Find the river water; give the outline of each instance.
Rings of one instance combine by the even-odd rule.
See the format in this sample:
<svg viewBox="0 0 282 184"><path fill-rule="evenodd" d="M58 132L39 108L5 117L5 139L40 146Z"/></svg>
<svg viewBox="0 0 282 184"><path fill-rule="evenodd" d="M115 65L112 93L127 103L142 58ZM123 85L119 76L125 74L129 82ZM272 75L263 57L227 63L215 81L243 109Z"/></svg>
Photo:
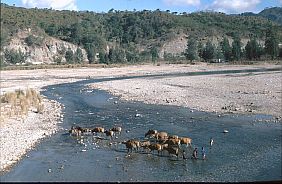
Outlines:
<svg viewBox="0 0 282 184"><path fill-rule="evenodd" d="M85 84L96 82L100 80L89 79L84 81L50 86L42 93L49 98L57 100L65 105L64 114L64 121L61 125L64 129L49 138L45 139L10 171L1 177L1 181L92 181L96 182L125 181L187 181L191 182L208 181L266 181L281 180L281 123L269 121L272 117L264 115L219 115L211 113L192 111L188 108L172 106L156 105L150 105L137 102L126 102L119 99L102 90L93 90L85 89ZM117 143L131 138L144 139L144 135L148 129L155 129L177 135L191 137L193 140L192 147L184 148L187 159L167 156L169 154L158 155L157 152L148 154L140 150L129 155L123 144ZM123 127L123 132L112 141L107 138L101 140L91 135L78 138L70 136L66 131L73 125L78 125L84 127L102 126L108 129L115 125ZM196 146L199 150L199 156L201 156L201 147L205 147L207 159L191 160L192 151ZM210 136L214 138L214 145L210 148L209 143ZM224 134L223 129L227 129L229 133ZM115 143L110 145L110 141Z"/></svg>

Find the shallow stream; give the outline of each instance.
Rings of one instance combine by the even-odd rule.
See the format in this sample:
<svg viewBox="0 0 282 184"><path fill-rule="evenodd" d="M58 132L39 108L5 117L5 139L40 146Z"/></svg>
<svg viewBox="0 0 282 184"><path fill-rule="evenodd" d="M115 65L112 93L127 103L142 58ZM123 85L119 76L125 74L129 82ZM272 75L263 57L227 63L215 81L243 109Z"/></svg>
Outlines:
<svg viewBox="0 0 282 184"><path fill-rule="evenodd" d="M42 93L49 98L57 100L65 105L64 114L64 122L60 125L65 129L44 140L33 150L28 153L28 157L21 160L12 170L1 177L1 181L121 181L187 181L192 182L197 181L254 181L281 180L281 123L270 122L271 116L257 115L221 115L210 113L194 111L183 107L156 105L149 105L138 102L128 102L122 101L106 92L101 90L85 89L85 85L99 80L90 79L84 81L50 86ZM109 145L110 140L99 140L92 136L85 136L80 139L70 136L66 131L73 125L88 127L102 126L110 129L115 125L123 127L123 133L113 140L117 143L132 138L143 139L147 130L155 129L177 135L191 137L193 141L193 148L185 148L187 160L175 157L170 157L166 154L159 156L157 152L149 154L142 151L132 153L128 155L124 145L120 144ZM205 147L207 160L191 160L192 150L196 146L199 150L199 156L201 156L201 147ZM214 138L214 145L210 148L209 143L210 136ZM223 129L227 129L229 133L224 134Z"/></svg>

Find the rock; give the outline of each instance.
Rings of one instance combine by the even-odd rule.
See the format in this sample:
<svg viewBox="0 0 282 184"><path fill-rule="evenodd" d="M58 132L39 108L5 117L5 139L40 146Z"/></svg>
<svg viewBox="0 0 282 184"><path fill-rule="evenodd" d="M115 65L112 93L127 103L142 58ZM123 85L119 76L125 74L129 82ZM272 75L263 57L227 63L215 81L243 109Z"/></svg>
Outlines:
<svg viewBox="0 0 282 184"><path fill-rule="evenodd" d="M64 169L64 165L62 165L58 168L60 169Z"/></svg>
<svg viewBox="0 0 282 184"><path fill-rule="evenodd" d="M136 117L141 117L142 115L137 113L135 116Z"/></svg>

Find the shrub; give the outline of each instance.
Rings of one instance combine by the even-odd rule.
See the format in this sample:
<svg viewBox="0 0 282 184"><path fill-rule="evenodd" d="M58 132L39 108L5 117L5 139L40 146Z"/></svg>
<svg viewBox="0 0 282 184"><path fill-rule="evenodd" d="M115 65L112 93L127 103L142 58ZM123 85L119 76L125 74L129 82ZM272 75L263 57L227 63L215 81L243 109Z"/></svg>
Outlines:
<svg viewBox="0 0 282 184"><path fill-rule="evenodd" d="M26 55L20 50L17 51L13 49L11 50L7 50L7 48L4 52L4 56L7 62L13 64L20 63L24 63L26 60Z"/></svg>
<svg viewBox="0 0 282 184"><path fill-rule="evenodd" d="M6 113L7 114L10 116L15 115L27 115L28 111L31 107L34 107L35 108L37 113L43 113L44 107L44 105L42 103L42 97L36 90L32 89L27 89L24 91L20 89L13 92L8 92L1 96L1 105L2 103L7 105L8 109ZM3 115L2 111L1 114L2 115Z"/></svg>

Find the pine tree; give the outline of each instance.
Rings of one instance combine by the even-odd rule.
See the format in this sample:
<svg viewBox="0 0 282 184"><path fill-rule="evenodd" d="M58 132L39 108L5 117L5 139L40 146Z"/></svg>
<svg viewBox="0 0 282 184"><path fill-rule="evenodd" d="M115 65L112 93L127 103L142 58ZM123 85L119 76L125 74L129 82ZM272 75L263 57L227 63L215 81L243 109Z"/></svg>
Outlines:
<svg viewBox="0 0 282 184"><path fill-rule="evenodd" d="M82 50L78 47L74 55L74 62L81 63L83 60L83 55Z"/></svg>
<svg viewBox="0 0 282 184"><path fill-rule="evenodd" d="M241 59L242 55L241 44L241 40L239 36L237 35L236 34L233 38L232 49L232 59L238 61Z"/></svg>
<svg viewBox="0 0 282 184"><path fill-rule="evenodd" d="M232 50L232 49L227 38L225 36L223 40L221 43L220 42L222 52L224 56L224 59L228 61L231 60Z"/></svg>
<svg viewBox="0 0 282 184"><path fill-rule="evenodd" d="M198 53L197 42L195 38L190 36L188 39L187 43L187 47L184 54L186 58L187 59L191 61L192 63L192 61L197 59L198 57Z"/></svg>
<svg viewBox="0 0 282 184"><path fill-rule="evenodd" d="M249 41L248 42L246 46L245 45L246 58L250 60L255 59L259 59L262 53L262 49L260 45L257 42L255 38L253 38Z"/></svg>
<svg viewBox="0 0 282 184"><path fill-rule="evenodd" d="M65 58L68 63L73 63L74 61L74 55L73 51L69 48L66 52L65 54Z"/></svg>
<svg viewBox="0 0 282 184"><path fill-rule="evenodd" d="M218 46L216 49L215 58L218 59L223 60L225 58L222 50L221 46Z"/></svg>
<svg viewBox="0 0 282 184"><path fill-rule="evenodd" d="M158 51L156 47L152 47L151 52L152 62L155 63L157 61L158 57Z"/></svg>
<svg viewBox="0 0 282 184"><path fill-rule="evenodd" d="M277 57L279 48L278 47L278 41L277 34L275 29L271 28L272 29L268 29L266 33L265 46L265 52L269 55L270 55L272 60L276 58Z"/></svg>
<svg viewBox="0 0 282 184"><path fill-rule="evenodd" d="M206 62L207 61L211 59L214 59L216 55L216 51L214 46L211 42L210 39L206 44L206 45L203 52L203 58Z"/></svg>
<svg viewBox="0 0 282 184"><path fill-rule="evenodd" d="M201 41L200 43L199 41L198 46L198 56L201 58L203 58L204 46Z"/></svg>

